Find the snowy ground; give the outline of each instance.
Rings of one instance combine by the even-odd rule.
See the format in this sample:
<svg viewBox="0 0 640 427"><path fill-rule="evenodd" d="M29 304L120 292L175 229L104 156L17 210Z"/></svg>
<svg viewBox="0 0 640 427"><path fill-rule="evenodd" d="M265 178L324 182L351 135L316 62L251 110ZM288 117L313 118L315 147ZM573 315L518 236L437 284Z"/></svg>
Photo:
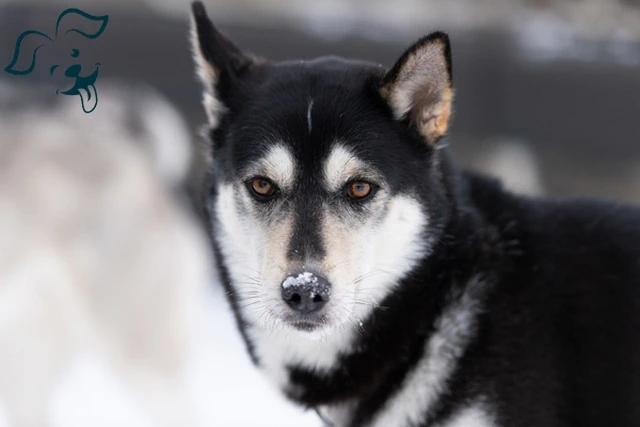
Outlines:
<svg viewBox="0 0 640 427"><path fill-rule="evenodd" d="M192 402L194 426L267 427L313 427L322 425L315 413L303 411L282 398L278 391L270 386L251 363L238 333L227 305L219 292L208 292L202 303L206 319L194 333L196 344L192 350L185 371L185 396ZM145 412L128 393L126 389L104 365L96 364L96 359L78 361L59 390L50 410L53 427L110 427L114 426L149 427L154 426Z"/></svg>
<svg viewBox="0 0 640 427"><path fill-rule="evenodd" d="M206 311L206 320L195 334L198 338L198 344L194 347L185 370L185 397L192 402L193 426L266 427L320 427L321 423L315 413L303 411L283 399L280 394L269 385L250 362L225 301L219 295L209 292L202 304ZM137 400L98 354L85 355L77 359L57 386L50 403L48 420L51 427L114 427L155 427L151 415L139 404ZM8 422L5 405L0 400L0 427L12 427Z"/></svg>
<svg viewBox="0 0 640 427"><path fill-rule="evenodd" d="M175 191L187 177L192 140L180 114L153 90L103 83L100 104L96 112L86 116L74 99L61 99L59 104L19 103L19 99L35 99L50 90L0 83L0 253L0 427L213 427L312 427L321 425L315 412L304 412L287 401L267 383L251 363L222 292L211 269L207 240L200 224Z"/></svg>
<svg viewBox="0 0 640 427"><path fill-rule="evenodd" d="M261 375L251 363L242 342L226 303L218 291L216 295L210 294L206 300L206 321L202 325L200 349L194 353L194 357L190 365L190 379L191 391L197 404L197 412L204 425L212 425L206 421L215 421L215 425L226 426L303 427L322 426L317 416L313 411L304 412L285 400Z"/></svg>

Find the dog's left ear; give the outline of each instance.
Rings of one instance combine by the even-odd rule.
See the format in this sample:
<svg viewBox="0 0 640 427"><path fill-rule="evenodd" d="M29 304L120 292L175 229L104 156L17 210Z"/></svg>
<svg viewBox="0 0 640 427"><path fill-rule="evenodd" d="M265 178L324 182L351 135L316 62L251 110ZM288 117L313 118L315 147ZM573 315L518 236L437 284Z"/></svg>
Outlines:
<svg viewBox="0 0 640 427"><path fill-rule="evenodd" d="M452 101L453 97L450 42L448 36L441 32L435 32L419 40L404 53L383 79L379 91L382 96L388 103L396 119L401 120L408 119L428 144L434 146L447 130L452 110Z"/></svg>
<svg viewBox="0 0 640 427"><path fill-rule="evenodd" d="M245 54L218 30L209 19L204 6L200 0L192 3L191 31L192 35L191 40L193 54L199 78L204 87L203 103L211 126L216 127L222 115L226 110L225 100L233 90L240 82L243 76L259 61L249 55Z"/></svg>

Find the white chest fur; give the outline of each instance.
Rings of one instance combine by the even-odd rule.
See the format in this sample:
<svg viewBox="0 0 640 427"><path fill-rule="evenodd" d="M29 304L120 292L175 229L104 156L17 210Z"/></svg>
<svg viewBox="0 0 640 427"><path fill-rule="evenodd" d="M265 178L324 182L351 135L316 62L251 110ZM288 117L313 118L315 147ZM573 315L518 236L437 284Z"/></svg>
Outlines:
<svg viewBox="0 0 640 427"><path fill-rule="evenodd" d="M389 427L409 425L421 425L430 421L427 417L434 405L440 400L442 395L448 388L450 378L476 329L476 319L481 307L480 291L486 284L476 277L467 284L464 292L452 301L435 323L435 332L427 341L424 356L407 374L400 389L390 397L370 422L369 427ZM480 404L464 408L441 427L481 427L494 425ZM345 407L335 407L324 410L338 427L347 423Z"/></svg>
<svg viewBox="0 0 640 427"><path fill-rule="evenodd" d="M498 427L493 417L484 405L479 403L464 408L453 415L450 420L439 425L438 427Z"/></svg>
<svg viewBox="0 0 640 427"><path fill-rule="evenodd" d="M292 391L290 388L287 368L293 366L305 368L315 372L329 374L337 366L339 357L350 348L356 332L352 329L345 329L328 335L294 331L287 328L287 330L279 331L267 331L260 329L249 329L249 334L255 347L256 354L260 362L260 366L264 373L284 391Z"/></svg>
<svg viewBox="0 0 640 427"><path fill-rule="evenodd" d="M433 427L499 427L493 416L484 404L476 403L471 405L464 407L457 411L449 418L445 421L438 423ZM333 427L343 427L347 426L350 420L350 411L353 407L349 404L335 406L321 409L321 415L331 422ZM407 419L402 417L394 420L387 420L390 424L386 427L406 427L407 423Z"/></svg>

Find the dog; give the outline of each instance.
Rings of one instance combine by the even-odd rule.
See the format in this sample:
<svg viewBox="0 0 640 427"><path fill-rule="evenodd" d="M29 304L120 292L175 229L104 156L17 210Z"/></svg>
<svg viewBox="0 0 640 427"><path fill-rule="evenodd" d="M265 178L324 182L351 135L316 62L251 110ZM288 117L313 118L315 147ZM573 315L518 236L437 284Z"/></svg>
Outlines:
<svg viewBox="0 0 640 427"><path fill-rule="evenodd" d="M289 399L318 412L328 425L347 427L629 426L640 425L640 232L640 209L610 202L581 199L560 200L519 195L506 190L498 180L458 168L445 147L453 100L450 38L440 31L427 35L408 48L390 69L371 63L329 56L307 61L270 62L242 51L212 24L202 3L192 3L192 48L208 120L205 130L211 161L205 196L217 264L240 330L255 364Z"/></svg>

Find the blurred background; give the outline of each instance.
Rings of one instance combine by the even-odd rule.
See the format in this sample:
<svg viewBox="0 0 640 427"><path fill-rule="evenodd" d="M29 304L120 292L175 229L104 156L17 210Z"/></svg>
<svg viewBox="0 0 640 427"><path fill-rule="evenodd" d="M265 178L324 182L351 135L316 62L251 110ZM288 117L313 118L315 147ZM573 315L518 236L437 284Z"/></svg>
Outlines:
<svg viewBox="0 0 640 427"><path fill-rule="evenodd" d="M205 121L187 42L189 1L185 0L0 0L0 66L10 64L18 35L29 28L52 33L57 16L67 7L76 7L94 15L109 15L108 27L98 39L83 42L83 61L102 64L96 85L100 101L94 113L83 114L78 97L56 96L56 90L69 83L49 75L49 63L71 50L74 39L59 42L29 76L16 76L0 71L0 426L320 426L316 416L287 404L250 365L213 270L200 204L202 159L198 129ZM586 195L640 203L640 3L633 0L271 0L205 0L212 20L244 49L273 60L313 57L332 54L371 60L389 66L415 38L439 28L452 37L456 96L450 148L464 165L498 175L515 191L536 195Z"/></svg>

